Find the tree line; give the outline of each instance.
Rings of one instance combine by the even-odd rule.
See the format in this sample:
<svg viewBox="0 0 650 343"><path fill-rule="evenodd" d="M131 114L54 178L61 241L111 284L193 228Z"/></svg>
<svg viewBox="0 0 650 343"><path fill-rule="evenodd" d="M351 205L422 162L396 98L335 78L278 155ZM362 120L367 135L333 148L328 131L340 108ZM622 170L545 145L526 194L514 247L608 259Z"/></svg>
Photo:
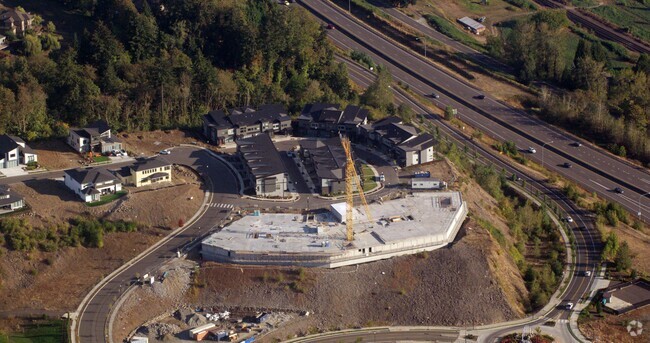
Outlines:
<svg viewBox="0 0 650 343"><path fill-rule="evenodd" d="M527 20L519 20L505 25L501 35L488 37L486 48L490 54L503 60L515 68L517 78L525 83L542 80L556 86L553 90L543 89L539 98L540 114L549 121L558 124L597 142L620 156L631 156L646 163L650 162L650 146L648 134L648 126L650 102L650 83L647 78L650 73L650 56L643 54L629 66L616 63L616 59L629 60L626 51L612 43L580 38L573 59L567 58L566 54L569 24L564 11L538 11Z"/></svg>
<svg viewBox="0 0 650 343"><path fill-rule="evenodd" d="M92 18L92 25L63 48L56 44L42 44L42 34L50 29L40 29L22 39L22 56L11 56L0 61L0 133L8 132L20 135L29 140L64 135L69 125L82 125L97 119L105 119L114 129L126 131L198 126L201 122L201 116L210 110L236 106L281 103L294 112L308 103L317 101L344 102L357 99L349 83L345 65L334 62L332 46L325 39L326 31L301 8L280 6L270 1L250 0L241 1L195 0L137 1L139 8L130 0L58 0L62 5Z"/></svg>

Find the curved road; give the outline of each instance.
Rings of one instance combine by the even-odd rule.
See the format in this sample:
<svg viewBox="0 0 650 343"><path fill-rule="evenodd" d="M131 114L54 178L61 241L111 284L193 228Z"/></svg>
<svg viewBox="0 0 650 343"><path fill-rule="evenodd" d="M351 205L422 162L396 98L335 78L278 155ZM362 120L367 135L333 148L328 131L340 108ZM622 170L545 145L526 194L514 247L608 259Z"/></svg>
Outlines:
<svg viewBox="0 0 650 343"><path fill-rule="evenodd" d="M78 343L98 343L108 341L105 335L105 329L112 304L120 297L136 274L143 275L153 271L165 261L175 256L177 249L181 248L196 238L208 233L224 219L228 216L229 210L221 208L205 206L200 216L188 227L174 235L166 237L161 245L138 261L124 269L112 278L100 288L90 295L90 300L79 310L77 329L73 328L73 333L78 333ZM165 157L171 162L192 167L203 177L209 187L208 204L220 204L223 196L229 194L237 194L239 189L237 179L231 172L225 164L210 155L206 150L186 147L173 148L172 154Z"/></svg>
<svg viewBox="0 0 650 343"><path fill-rule="evenodd" d="M565 212L570 214L576 221L570 225L576 238L574 274L570 282L561 297L560 306L570 301L577 305L584 294L590 290L592 280L595 276L600 260L601 245L598 232L593 225L591 220L558 190L552 188L543 180L528 176L525 171L502 160L494 151L486 149L476 142L465 136L456 128L428 113L427 109L397 91L394 91L396 101L408 105L418 114L424 114L459 144L468 146L493 164L498 168L502 168L509 173L518 175L542 194L559 204ZM568 319L571 313L559 306L546 313L540 313L542 318L524 323L517 321L510 325L503 323L505 326L501 329L492 330L487 336L481 338L487 342L493 342L499 337L509 332L522 329L526 326L532 326L541 324L549 320ZM374 81L374 76L368 70L348 61L343 61L347 63L351 78L361 85L365 87ZM345 338L364 336L370 338L370 333L366 331L363 333L359 332L351 333ZM416 340L417 337L402 332L402 339ZM340 46L349 47L337 37L330 37ZM319 342L326 338L320 337L313 337L318 340L300 340L306 342ZM592 271L592 276L588 277L584 276L584 271ZM331 338L328 342L336 342L339 337L337 339ZM426 332L435 333L438 329Z"/></svg>
<svg viewBox="0 0 650 343"><path fill-rule="evenodd" d="M586 190L597 193L603 198L619 203L633 215L640 211L644 220L650 219L650 206L647 198L642 195L650 191L650 175L645 168L634 165L588 144L578 148L572 145L579 139L523 112L507 106L488 96L483 100L472 98L482 92L461 80L457 79L425 60L420 56L384 37L378 32L361 23L331 2L319 0L302 0L298 2L325 21L333 24L337 29L328 31L335 41L344 40L349 48L365 52L371 56L376 63L387 66L395 78L410 86L410 88L426 95L435 92L441 96L433 102L442 108L448 105L457 108L461 119L499 141L513 141L527 157L582 185ZM535 147L538 152L532 155L524 152L530 146ZM612 191L617 186L624 190L625 194L617 194ZM573 163L573 168L566 168L562 165L568 161Z"/></svg>

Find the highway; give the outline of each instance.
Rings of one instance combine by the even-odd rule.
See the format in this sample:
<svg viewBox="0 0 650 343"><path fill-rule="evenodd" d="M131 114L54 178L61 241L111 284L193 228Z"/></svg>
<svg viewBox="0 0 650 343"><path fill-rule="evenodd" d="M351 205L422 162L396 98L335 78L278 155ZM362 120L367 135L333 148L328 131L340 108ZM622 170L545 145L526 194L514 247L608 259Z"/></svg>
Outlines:
<svg viewBox="0 0 650 343"><path fill-rule="evenodd" d="M221 208L206 207L197 220L181 232L165 238L162 244L141 259L124 269L91 294L88 302L83 303L78 315L78 326L76 331L78 335L77 343L92 343L107 342L106 333L106 327L112 304L122 295L136 274L143 275L154 271L165 262L176 255L176 251L197 238L215 229L218 224L229 215L230 210ZM209 155L207 151L198 148L181 147L172 149L172 154L165 156L168 160L176 164L186 165L196 170L206 182L203 184L209 187L208 204L217 203L222 203L222 197L231 194L238 194L238 181L227 166L215 158Z"/></svg>
<svg viewBox="0 0 650 343"><path fill-rule="evenodd" d="M483 92L464 82L456 79L420 56L384 37L376 31L352 18L344 11L329 1L313 0L304 0L298 2L326 22L331 23L337 28L329 33L338 40L347 35L349 48L365 52L371 56L376 63L384 65L390 69L394 78L409 86L413 90L425 95L429 95L434 92L440 95L439 99L432 100L437 106L444 107L448 105L458 109L460 119L491 137L503 141L513 141L528 158L537 162L565 177L576 182L588 191L598 193L601 197L620 204L635 216L639 211L646 222L650 217L650 206L647 198L641 196L650 190L650 175L645 168L629 163L585 142L581 148L572 145L580 139L523 112L509 107L487 95L482 101L473 97ZM528 147L535 147L537 154L529 154L525 152ZM616 187L622 188L625 194L618 194L612 191ZM562 167L565 162L572 163L572 168Z"/></svg>
<svg viewBox="0 0 650 343"><path fill-rule="evenodd" d="M428 115L430 120L436 121L436 125L456 141L460 145L468 145L471 150L475 151L491 163L498 169L502 168L510 174L515 174L521 177L530 185L560 205L564 211L574 217L573 231L576 238L576 250L575 271L572 279L562 296L561 305L568 302L579 303L582 296L588 291L600 261L601 244L597 232L590 219L559 191L550 187L544 181L527 175L525 171L503 160L492 150L486 148L465 136L456 128L428 113L427 109L395 90L395 101L409 105L416 113ZM523 324L507 325L502 329L492 331L483 341L488 342L493 342L500 336L514 330L519 330L526 326L541 324L549 320L568 319L571 312L561 308L556 308L539 319ZM348 61L348 68L351 78L360 85L366 87L374 80L374 76L368 71ZM332 34L330 38L338 45L347 47L344 36ZM592 276L588 277L584 276L584 271L592 271ZM406 339L417 340L408 335ZM301 340L305 342L316 342L309 340ZM584 230L576 229L583 226Z"/></svg>

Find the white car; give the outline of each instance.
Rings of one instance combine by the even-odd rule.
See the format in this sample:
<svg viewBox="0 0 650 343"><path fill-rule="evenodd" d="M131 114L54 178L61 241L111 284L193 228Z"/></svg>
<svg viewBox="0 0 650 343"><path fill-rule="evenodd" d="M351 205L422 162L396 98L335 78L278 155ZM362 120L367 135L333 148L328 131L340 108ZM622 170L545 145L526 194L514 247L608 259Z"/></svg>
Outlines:
<svg viewBox="0 0 650 343"><path fill-rule="evenodd" d="M536 153L536 149L533 147L529 147L528 150L528 152L533 154Z"/></svg>
<svg viewBox="0 0 650 343"><path fill-rule="evenodd" d="M568 216L565 218L568 223L572 223L575 221L571 218L573 217Z"/></svg>
<svg viewBox="0 0 650 343"><path fill-rule="evenodd" d="M167 149L160 151L160 154L163 155L170 155L171 153L171 151Z"/></svg>
<svg viewBox="0 0 650 343"><path fill-rule="evenodd" d="M565 305L567 310L569 310L573 309L574 304L571 302L569 302Z"/></svg>
<svg viewBox="0 0 650 343"><path fill-rule="evenodd" d="M589 277L591 276L591 271L585 271L584 274L584 276Z"/></svg>

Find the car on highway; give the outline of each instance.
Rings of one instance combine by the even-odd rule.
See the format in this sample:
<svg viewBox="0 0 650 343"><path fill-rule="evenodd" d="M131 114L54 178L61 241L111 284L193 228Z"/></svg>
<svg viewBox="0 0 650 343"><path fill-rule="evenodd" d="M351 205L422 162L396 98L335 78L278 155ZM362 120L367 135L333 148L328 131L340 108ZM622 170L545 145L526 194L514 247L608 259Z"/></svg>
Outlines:
<svg viewBox="0 0 650 343"><path fill-rule="evenodd" d="M334 30L335 28L336 27L332 24L330 23L326 25L327 29Z"/></svg>
<svg viewBox="0 0 650 343"><path fill-rule="evenodd" d="M622 194L624 193L624 190L623 189L619 187L616 187L613 189L615 193Z"/></svg>
<svg viewBox="0 0 650 343"><path fill-rule="evenodd" d="M439 95L435 93L431 93L431 97L435 99L441 98L440 97Z"/></svg>
<svg viewBox="0 0 650 343"><path fill-rule="evenodd" d="M571 223L575 222L574 221L572 217L570 216L566 216L565 218L566 222Z"/></svg>
<svg viewBox="0 0 650 343"><path fill-rule="evenodd" d="M585 277L590 277L591 275L591 271L587 270L589 271L585 271L584 274Z"/></svg>
<svg viewBox="0 0 650 343"><path fill-rule="evenodd" d="M535 152L536 154L536 149L533 147L529 147L527 151L530 153L534 154Z"/></svg>
<svg viewBox="0 0 650 343"><path fill-rule="evenodd" d="M566 162L561 165L565 168L572 168L572 164L568 162Z"/></svg>
<svg viewBox="0 0 650 343"><path fill-rule="evenodd" d="M571 144L575 147L582 147L582 143L578 141L575 141L575 142Z"/></svg>
<svg viewBox="0 0 650 343"><path fill-rule="evenodd" d="M572 302L568 302L565 306L566 309L569 310L573 309L574 304Z"/></svg>
<svg viewBox="0 0 650 343"><path fill-rule="evenodd" d="M485 99L485 95L481 94L474 96L475 100L476 99L482 100Z"/></svg>
<svg viewBox="0 0 650 343"><path fill-rule="evenodd" d="M167 149L160 151L159 154L164 155L170 155L171 153L171 151Z"/></svg>

